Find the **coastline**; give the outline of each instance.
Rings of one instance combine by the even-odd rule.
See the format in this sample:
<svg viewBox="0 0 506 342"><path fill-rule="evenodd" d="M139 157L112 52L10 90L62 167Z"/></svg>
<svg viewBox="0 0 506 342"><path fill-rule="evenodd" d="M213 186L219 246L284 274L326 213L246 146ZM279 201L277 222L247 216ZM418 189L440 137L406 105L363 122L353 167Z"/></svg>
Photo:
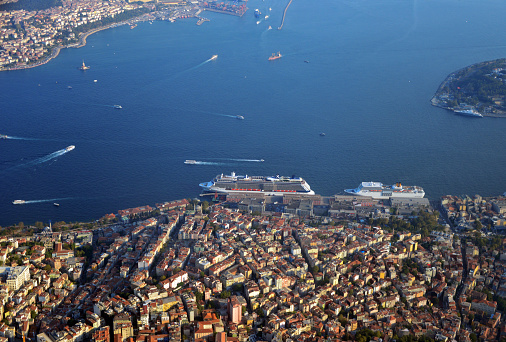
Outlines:
<svg viewBox="0 0 506 342"><path fill-rule="evenodd" d="M0 71L14 71L28 69L37 67L46 64L50 61L55 58L59 55L61 49L66 48L80 48L85 46L87 42L86 40L88 36L92 35L94 33L114 27L121 26L126 24L132 20L130 19L125 21L111 24L94 29L80 34L77 42L73 44L65 46L59 45L54 47L54 48L50 55L35 63L27 65L20 65L13 67L6 68L0 69ZM137 18L133 18L135 22Z"/></svg>

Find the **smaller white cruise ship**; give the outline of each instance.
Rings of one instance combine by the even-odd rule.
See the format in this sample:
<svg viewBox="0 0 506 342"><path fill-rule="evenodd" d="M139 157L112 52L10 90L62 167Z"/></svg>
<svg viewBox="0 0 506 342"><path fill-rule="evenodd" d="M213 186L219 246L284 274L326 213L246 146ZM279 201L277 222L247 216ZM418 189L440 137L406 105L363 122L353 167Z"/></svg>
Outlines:
<svg viewBox="0 0 506 342"><path fill-rule="evenodd" d="M425 194L424 190L418 186L404 186L400 183L396 183L395 185L384 185L380 182L363 182L355 189L348 189L344 190L347 194L361 196L366 196L371 197L377 199L387 199L392 197L415 198L423 198Z"/></svg>

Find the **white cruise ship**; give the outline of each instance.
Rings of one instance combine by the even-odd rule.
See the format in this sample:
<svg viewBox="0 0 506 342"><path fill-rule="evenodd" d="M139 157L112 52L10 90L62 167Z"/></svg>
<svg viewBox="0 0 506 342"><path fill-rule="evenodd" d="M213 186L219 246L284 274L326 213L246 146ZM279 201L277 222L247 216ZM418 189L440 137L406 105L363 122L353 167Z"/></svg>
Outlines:
<svg viewBox="0 0 506 342"><path fill-rule="evenodd" d="M253 192L263 193L269 195L282 195L286 193L314 195L315 193L304 179L295 176L289 177L276 176L272 177L259 176L237 175L233 172L229 175L219 174L213 180L199 184L204 193L255 193Z"/></svg>
<svg viewBox="0 0 506 342"><path fill-rule="evenodd" d="M377 199L387 199L391 197L416 198L423 198L425 194L424 190L420 187L416 186L404 186L400 183L396 183L395 185L384 185L380 182L363 182L355 189L348 189L344 190L347 194L361 196L368 196Z"/></svg>

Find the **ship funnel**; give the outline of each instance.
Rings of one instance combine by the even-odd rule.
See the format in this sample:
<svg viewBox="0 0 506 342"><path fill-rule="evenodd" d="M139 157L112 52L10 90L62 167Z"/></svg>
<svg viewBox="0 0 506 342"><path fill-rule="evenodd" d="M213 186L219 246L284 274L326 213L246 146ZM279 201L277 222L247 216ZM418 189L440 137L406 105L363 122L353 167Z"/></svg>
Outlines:
<svg viewBox="0 0 506 342"><path fill-rule="evenodd" d="M235 177L235 172L232 172L231 175L233 177Z"/></svg>

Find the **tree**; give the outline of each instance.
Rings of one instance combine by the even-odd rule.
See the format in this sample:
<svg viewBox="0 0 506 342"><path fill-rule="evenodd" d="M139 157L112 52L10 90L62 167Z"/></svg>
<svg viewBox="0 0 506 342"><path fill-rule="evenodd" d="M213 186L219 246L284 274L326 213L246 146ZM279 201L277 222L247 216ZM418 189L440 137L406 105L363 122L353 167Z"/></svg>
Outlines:
<svg viewBox="0 0 506 342"><path fill-rule="evenodd" d="M313 275L319 272L319 266L315 265L312 269L312 271Z"/></svg>
<svg viewBox="0 0 506 342"><path fill-rule="evenodd" d="M220 294L220 298L225 299L230 297L231 296L231 292L227 290L223 290Z"/></svg>
<svg viewBox="0 0 506 342"><path fill-rule="evenodd" d="M473 342L477 342L478 339L476 334L475 333L471 333L470 336L471 341Z"/></svg>

